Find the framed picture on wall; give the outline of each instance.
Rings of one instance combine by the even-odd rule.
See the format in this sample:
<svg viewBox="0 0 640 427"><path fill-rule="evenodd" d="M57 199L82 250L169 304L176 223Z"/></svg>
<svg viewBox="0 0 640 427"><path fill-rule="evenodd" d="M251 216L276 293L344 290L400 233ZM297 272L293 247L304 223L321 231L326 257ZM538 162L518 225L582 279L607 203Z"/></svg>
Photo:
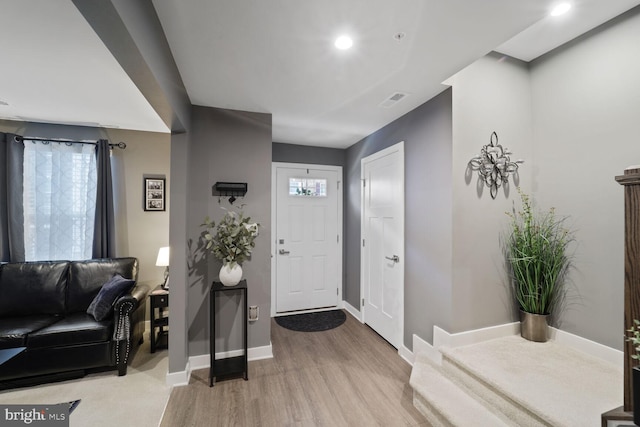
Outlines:
<svg viewBox="0 0 640 427"><path fill-rule="evenodd" d="M144 211L165 211L165 178L144 178Z"/></svg>

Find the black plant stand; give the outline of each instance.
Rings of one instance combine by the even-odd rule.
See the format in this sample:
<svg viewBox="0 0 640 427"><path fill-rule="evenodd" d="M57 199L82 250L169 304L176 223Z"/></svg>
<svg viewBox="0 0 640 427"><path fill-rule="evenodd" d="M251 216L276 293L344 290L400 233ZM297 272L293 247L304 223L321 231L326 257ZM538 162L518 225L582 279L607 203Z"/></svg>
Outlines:
<svg viewBox="0 0 640 427"><path fill-rule="evenodd" d="M214 378L218 379L224 376L243 375L244 380L248 380L248 354L247 349L248 343L247 336L248 318L247 314L248 310L248 300L246 280L242 280L237 286L225 286L218 282L213 282L210 291L210 361L209 386L213 388L214 382ZM218 294L224 292L240 291L241 296L243 331L243 348L244 352L242 356L227 358L215 361L215 299Z"/></svg>

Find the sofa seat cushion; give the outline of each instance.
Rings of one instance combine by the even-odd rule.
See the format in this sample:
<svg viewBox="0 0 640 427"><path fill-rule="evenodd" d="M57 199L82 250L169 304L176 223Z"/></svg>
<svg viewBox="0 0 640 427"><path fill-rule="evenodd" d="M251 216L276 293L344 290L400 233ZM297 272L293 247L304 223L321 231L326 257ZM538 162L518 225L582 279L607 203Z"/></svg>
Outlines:
<svg viewBox="0 0 640 427"><path fill-rule="evenodd" d="M83 312L69 314L59 321L27 336L27 347L32 348L55 347L103 342L111 340L112 331L112 321L97 321L90 315Z"/></svg>
<svg viewBox="0 0 640 427"><path fill-rule="evenodd" d="M42 314L43 315L36 315L13 317L9 317L0 319L0 349L6 349L26 346L27 336L29 334L47 327L57 322L60 318L59 316Z"/></svg>

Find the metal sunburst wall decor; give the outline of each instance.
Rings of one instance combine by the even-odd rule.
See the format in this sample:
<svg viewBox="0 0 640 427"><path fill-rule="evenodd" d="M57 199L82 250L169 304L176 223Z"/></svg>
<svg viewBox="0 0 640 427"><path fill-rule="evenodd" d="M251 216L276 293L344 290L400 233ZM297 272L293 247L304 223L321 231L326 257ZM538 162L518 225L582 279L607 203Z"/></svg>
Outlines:
<svg viewBox="0 0 640 427"><path fill-rule="evenodd" d="M471 159L468 163L468 167L473 171L478 171L479 177L490 189L490 194L493 200L496 198L498 189L502 184L508 185L508 181L509 175L517 172L520 164L524 163L524 160L511 161L510 157L513 153L507 149L502 147L498 142L498 136L495 131L491 133L490 143L482 147L480 154Z"/></svg>

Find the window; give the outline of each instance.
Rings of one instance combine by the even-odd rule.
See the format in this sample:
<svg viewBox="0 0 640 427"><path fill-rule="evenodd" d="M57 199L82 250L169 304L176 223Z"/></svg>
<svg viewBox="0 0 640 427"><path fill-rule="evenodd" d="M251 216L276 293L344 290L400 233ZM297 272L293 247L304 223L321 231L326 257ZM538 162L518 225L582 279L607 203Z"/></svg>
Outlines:
<svg viewBox="0 0 640 427"><path fill-rule="evenodd" d="M70 144L50 142L46 143L25 141L24 162L24 187L23 192L24 214L25 257L27 261L42 260L71 260L88 259L92 257L93 235L97 185L97 180L95 146L90 144Z"/></svg>
<svg viewBox="0 0 640 427"><path fill-rule="evenodd" d="M327 197L327 179L295 178L289 178L289 196L294 196Z"/></svg>

